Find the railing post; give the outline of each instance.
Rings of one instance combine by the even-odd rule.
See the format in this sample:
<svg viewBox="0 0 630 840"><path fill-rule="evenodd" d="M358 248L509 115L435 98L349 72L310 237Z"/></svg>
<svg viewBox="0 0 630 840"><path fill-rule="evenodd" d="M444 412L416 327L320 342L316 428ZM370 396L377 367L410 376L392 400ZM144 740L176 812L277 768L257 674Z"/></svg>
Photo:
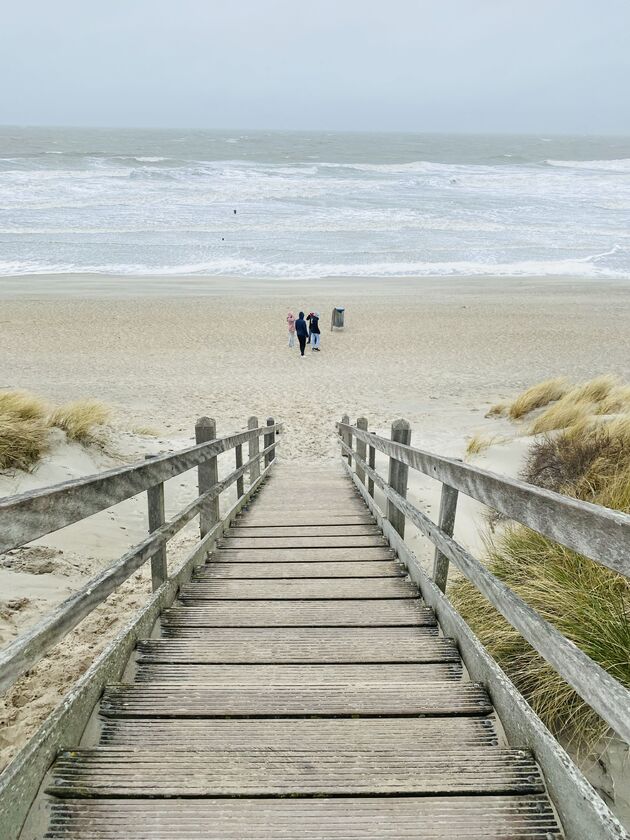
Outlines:
<svg viewBox="0 0 630 840"><path fill-rule="evenodd" d="M408 471L408 466L390 456L389 466L388 484L401 496L406 497L407 493ZM409 445L411 441L411 428L409 422L403 419L392 422L391 433L391 438L393 442ZM387 518L391 524L401 537L404 537L405 525L405 515L394 506L392 502L388 500L387 505Z"/></svg>
<svg viewBox="0 0 630 840"><path fill-rule="evenodd" d="M217 457L213 456L198 466L198 486L200 495L211 489L218 481L218 470ZM219 498L217 497L204 504L200 512L200 535L202 539L220 519L219 508ZM208 442L216 439L216 423L214 419L207 417L202 417L197 422L195 428L195 435L197 444Z"/></svg>
<svg viewBox="0 0 630 840"><path fill-rule="evenodd" d="M356 445L356 452L357 456L365 461L366 459L367 446L365 442L357 438ZM365 478L366 476L364 468L362 467L355 461L356 471L357 476L361 483L365 485ZM356 423L357 429L362 430L367 432L368 428L368 420L364 417L358 417Z"/></svg>
<svg viewBox="0 0 630 840"><path fill-rule="evenodd" d="M273 445L275 438L275 432L273 432L264 435L264 450L268 447ZM268 467L271 462L275 457L275 448L265 454L265 468ZM275 425L275 421L273 417L268 417L266 423L267 426L271 426Z"/></svg>
<svg viewBox="0 0 630 840"><path fill-rule="evenodd" d="M341 435L342 439L346 445L352 448L352 436L351 432L342 431ZM349 415L343 414L341 422L344 424L349 425L350 421ZM342 457L346 457L349 465L352 466L352 455L344 453Z"/></svg>
<svg viewBox="0 0 630 840"><path fill-rule="evenodd" d="M442 485L440 508L438 524L442 531L451 536L453 535L458 495L458 491L447 484ZM449 561L437 547L434 554L433 580L436 585L442 592L446 591L447 582L449 567Z"/></svg>
<svg viewBox="0 0 630 840"><path fill-rule="evenodd" d="M242 444L240 444L235 447L235 462L236 470L243 466L243 451ZM244 494L244 477L242 474L237 480L236 484L237 492L237 498L240 499Z"/></svg>
<svg viewBox="0 0 630 840"><path fill-rule="evenodd" d="M159 483L147 489L148 514L148 528L149 534L161 527L165 522L164 482ZM166 545L162 544L151 558L152 589L154 593L168 578ZM155 455L146 455L145 459L150 460Z"/></svg>
<svg viewBox="0 0 630 840"><path fill-rule="evenodd" d="M257 433L251 437L248 444L248 460L250 460L259 454L259 437ZM260 463L258 458L252 464L249 471L250 479L250 486L260 477ZM248 418L248 430L258 429L258 420L256 416L252 416Z"/></svg>
<svg viewBox="0 0 630 840"><path fill-rule="evenodd" d="M369 445L368 465L375 471L375 447ZM368 477L368 492L371 497L374 498L374 480L370 477Z"/></svg>

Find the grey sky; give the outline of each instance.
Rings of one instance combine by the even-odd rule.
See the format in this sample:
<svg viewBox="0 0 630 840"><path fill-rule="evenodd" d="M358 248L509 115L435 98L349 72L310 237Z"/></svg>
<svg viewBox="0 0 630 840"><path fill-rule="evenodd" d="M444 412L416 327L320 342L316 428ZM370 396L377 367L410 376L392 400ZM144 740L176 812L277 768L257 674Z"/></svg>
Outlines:
<svg viewBox="0 0 630 840"><path fill-rule="evenodd" d="M3 6L0 37L0 123L11 124L452 131L630 133L630 0L328 0L38 0L8 0Z"/></svg>

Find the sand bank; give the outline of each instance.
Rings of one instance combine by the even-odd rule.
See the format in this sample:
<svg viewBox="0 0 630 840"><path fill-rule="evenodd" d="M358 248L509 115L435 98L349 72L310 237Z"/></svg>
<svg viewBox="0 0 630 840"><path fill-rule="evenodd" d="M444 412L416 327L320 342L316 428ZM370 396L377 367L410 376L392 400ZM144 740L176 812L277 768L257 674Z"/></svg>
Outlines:
<svg viewBox="0 0 630 840"><path fill-rule="evenodd" d="M345 412L368 417L371 428L386 434L392 419L405 416L412 424L414 445L461 458L468 434L486 429L497 435L507 430L508 422L484 419L489 405L537 381L563 373L578 381L609 371L630 379L630 283L561 279L470 279L263 281L208 278L114 278L74 277L0 278L0 387L29 389L56 402L91 396L109 403L115 411L114 453L87 453L61 445L32 475L0 478L0 496L43 485L189 443L197 416L215 416L220 433L241 428L250 414L280 418L287 424L278 455L301 471L308 495L309 461L336 456L333 423ZM138 499L40 541L35 552L10 555L0 570L0 639L5 642L144 535L144 499ZM0 747L4 760L12 755L107 640L103 630L116 630L139 604L149 589L146 574L139 574L6 696L1 714L5 725ZM286 310L318 310L322 316L322 350L302 357L286 346ZM499 471L516 472L524 449L521 440L480 455L479 463ZM457 535L466 545L478 547L479 508L462 499ZM412 477L411 496L430 514L436 514L439 488L423 477ZM189 500L194 476L174 482L166 493L174 507ZM346 306L346 329L331 334L328 324L333 305ZM428 563L432 552L423 540L412 538L413 549ZM130 435L135 426L154 426L158 437ZM191 537L184 534L179 547L182 551Z"/></svg>

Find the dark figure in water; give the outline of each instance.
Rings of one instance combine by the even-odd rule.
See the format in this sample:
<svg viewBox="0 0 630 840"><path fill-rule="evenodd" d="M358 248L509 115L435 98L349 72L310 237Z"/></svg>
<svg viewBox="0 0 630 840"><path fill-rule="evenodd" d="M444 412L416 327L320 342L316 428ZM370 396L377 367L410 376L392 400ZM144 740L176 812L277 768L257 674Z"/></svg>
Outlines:
<svg viewBox="0 0 630 840"><path fill-rule="evenodd" d="M305 319L304 318L304 312L300 311L298 319L295 322L295 328L299 343L301 357L304 357L305 348L308 335L308 327Z"/></svg>

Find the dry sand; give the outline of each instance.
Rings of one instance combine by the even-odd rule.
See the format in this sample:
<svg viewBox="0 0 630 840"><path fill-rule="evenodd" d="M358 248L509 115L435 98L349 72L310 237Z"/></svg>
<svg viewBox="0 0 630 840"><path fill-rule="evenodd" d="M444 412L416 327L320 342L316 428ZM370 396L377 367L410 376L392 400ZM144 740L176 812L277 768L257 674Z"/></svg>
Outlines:
<svg viewBox="0 0 630 840"><path fill-rule="evenodd" d="M368 417L371 428L386 434L391 420L404 416L412 423L414 445L458 457L463 456L467 435L483 429L500 434L508 430L508 421L484 419L489 405L549 376L564 374L579 381L609 371L630 379L630 282L541 279L469 279L272 281L190 278L21 277L0 279L0 388L24 387L57 402L93 395L114 407L117 429L110 433L110 453L84 450L61 442L34 474L0 478L0 496L40 486L189 443L197 416L215 416L220 434L242 427L249 415L274 416L287 424L278 455L304 474L304 493L308 493L308 465L314 459L335 457L334 422L345 412ZM39 541L36 547L0 558L0 643L4 643L145 535L144 501L141 497ZM0 701L0 765L11 757L106 642L147 595L146 572L136 576ZM322 350L302 357L286 346L285 313L301 309L321 312ZM483 466L515 474L526 447L521 440L486 451L478 460ZM479 508L471 501L462 500L457 535L468 546L478 547ZM431 515L436 512L439 487L426 478L413 476L410 495ZM173 511L192 496L194 475L172 481L166 493ZM346 328L330 333L330 311L336 304L346 306ZM411 535L414 550L428 564L432 553L424 541ZM154 426L158 438L128 434L136 426ZM187 531L172 554L175 561L194 536ZM227 473L231 464L224 458L220 470Z"/></svg>

